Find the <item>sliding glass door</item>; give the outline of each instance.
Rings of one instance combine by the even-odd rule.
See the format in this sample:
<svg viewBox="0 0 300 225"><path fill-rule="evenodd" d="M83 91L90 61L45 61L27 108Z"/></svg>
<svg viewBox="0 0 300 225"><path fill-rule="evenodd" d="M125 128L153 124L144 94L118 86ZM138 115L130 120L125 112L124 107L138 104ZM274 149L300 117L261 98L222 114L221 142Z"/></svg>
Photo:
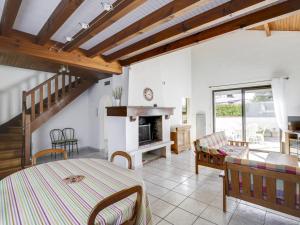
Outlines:
<svg viewBox="0 0 300 225"><path fill-rule="evenodd" d="M267 86L262 87L245 88L228 90L216 91L213 92L214 115L214 131L224 131L229 139L238 140L245 140L250 142L250 148L252 149L264 151L280 151L280 133L276 121L274 111L274 107L271 87Z"/></svg>

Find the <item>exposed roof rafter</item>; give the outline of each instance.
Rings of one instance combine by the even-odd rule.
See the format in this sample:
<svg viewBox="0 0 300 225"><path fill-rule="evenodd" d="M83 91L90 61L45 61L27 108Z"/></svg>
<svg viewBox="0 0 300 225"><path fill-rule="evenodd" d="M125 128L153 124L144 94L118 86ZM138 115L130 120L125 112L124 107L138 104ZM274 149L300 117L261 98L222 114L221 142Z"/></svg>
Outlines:
<svg viewBox="0 0 300 225"><path fill-rule="evenodd" d="M111 37L110 37L88 50L87 53L88 56L95 56L104 52L107 50L117 46L138 35L149 30L154 28L154 27L166 22L169 20L182 15L188 11L194 8L212 1L213 0L184 0L186 1L179 0L175 0L171 2L153 12L120 31Z"/></svg>
<svg viewBox="0 0 300 225"><path fill-rule="evenodd" d="M84 0L62 0L53 12L52 14L42 28L37 36L36 41L38 44L43 45L47 43L47 41L49 41L51 37L64 23L72 14L81 4Z"/></svg>
<svg viewBox="0 0 300 225"><path fill-rule="evenodd" d="M108 63L100 57L89 58L79 51L75 51L70 53L61 51L52 50L50 46L47 45L43 46L33 43L29 40L22 38L11 38L0 36L0 52L7 54L13 54L17 56L28 57L33 57L39 59L57 63L64 64L79 68L86 69L92 71L114 74L118 74L122 73L121 67L118 62Z"/></svg>
<svg viewBox="0 0 300 225"><path fill-rule="evenodd" d="M108 27L121 18L139 6L143 4L146 0L117 0L113 5L114 9L108 12L105 11L95 18L90 24L90 25L89 29L79 31L78 35L71 41L66 44L63 48L64 51L71 51L77 48L82 44L90 39L103 30Z"/></svg>
<svg viewBox="0 0 300 225"><path fill-rule="evenodd" d="M1 35L8 36L10 33L14 24L15 20L19 10L22 0L2 0L5 1L3 12L1 20Z"/></svg>
<svg viewBox="0 0 300 225"><path fill-rule="evenodd" d="M231 1L223 4L217 7L211 9L173 26L155 34L150 36L127 47L121 49L105 57L106 60L111 61L121 58L121 57L131 53L160 42L167 39L185 32L189 31L198 27L205 24L221 18L229 15L238 11L259 3L265 0L231 0Z"/></svg>
<svg viewBox="0 0 300 225"><path fill-rule="evenodd" d="M258 11L222 24L214 27L181 39L167 44L153 49L121 61L120 60L121 65L126 66L131 64L137 62L173 51L184 47L189 46L208 39L224 34L252 25L266 21L271 19L277 17L300 10L300 0L287 0L287 1L274 5L268 7Z"/></svg>

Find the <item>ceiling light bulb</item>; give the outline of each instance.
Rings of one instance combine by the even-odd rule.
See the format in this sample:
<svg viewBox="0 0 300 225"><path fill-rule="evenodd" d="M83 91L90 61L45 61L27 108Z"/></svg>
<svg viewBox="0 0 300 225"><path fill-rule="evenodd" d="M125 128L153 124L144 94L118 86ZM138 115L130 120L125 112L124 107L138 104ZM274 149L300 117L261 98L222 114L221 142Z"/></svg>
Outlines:
<svg viewBox="0 0 300 225"><path fill-rule="evenodd" d="M89 28L89 24L87 23L81 22L79 23L82 29L88 29Z"/></svg>
<svg viewBox="0 0 300 225"><path fill-rule="evenodd" d="M101 4L103 8L105 11L109 11L113 9L113 5L108 2L101 2Z"/></svg>
<svg viewBox="0 0 300 225"><path fill-rule="evenodd" d="M65 38L67 42L69 42L73 40L73 38L69 36L66 36Z"/></svg>

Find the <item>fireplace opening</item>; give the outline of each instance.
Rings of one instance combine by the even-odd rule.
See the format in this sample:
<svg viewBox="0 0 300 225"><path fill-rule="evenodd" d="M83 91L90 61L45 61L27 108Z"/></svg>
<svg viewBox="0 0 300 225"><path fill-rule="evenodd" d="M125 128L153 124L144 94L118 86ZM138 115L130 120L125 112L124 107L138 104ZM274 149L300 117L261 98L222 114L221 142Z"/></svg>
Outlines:
<svg viewBox="0 0 300 225"><path fill-rule="evenodd" d="M140 146L153 143L155 142L162 141L162 116L140 116L139 119L139 146Z"/></svg>

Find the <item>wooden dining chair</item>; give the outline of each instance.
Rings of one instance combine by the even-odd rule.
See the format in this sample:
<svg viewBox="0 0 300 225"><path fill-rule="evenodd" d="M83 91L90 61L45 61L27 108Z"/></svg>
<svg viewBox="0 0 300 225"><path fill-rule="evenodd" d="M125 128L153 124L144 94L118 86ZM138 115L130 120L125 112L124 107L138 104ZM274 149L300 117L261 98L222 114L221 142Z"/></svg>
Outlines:
<svg viewBox="0 0 300 225"><path fill-rule="evenodd" d="M120 156L126 158L128 162L128 169L132 169L132 161L131 156L127 153L123 151L118 151L114 152L111 156L110 161L113 162L115 157L118 156Z"/></svg>
<svg viewBox="0 0 300 225"><path fill-rule="evenodd" d="M137 215L141 207L142 193L142 187L139 185L126 189L122 190L104 199L95 206L90 215L88 221L88 225L94 225L97 215L104 209L128 197L136 193L137 197L134 210L132 217L128 220L122 223L121 225L136 225Z"/></svg>
<svg viewBox="0 0 300 225"><path fill-rule="evenodd" d="M64 155L64 158L65 160L68 159L66 150L64 149L45 149L47 150L42 150L38 152L32 156L32 166L36 165L36 163L37 159L45 155L55 153L59 153Z"/></svg>

